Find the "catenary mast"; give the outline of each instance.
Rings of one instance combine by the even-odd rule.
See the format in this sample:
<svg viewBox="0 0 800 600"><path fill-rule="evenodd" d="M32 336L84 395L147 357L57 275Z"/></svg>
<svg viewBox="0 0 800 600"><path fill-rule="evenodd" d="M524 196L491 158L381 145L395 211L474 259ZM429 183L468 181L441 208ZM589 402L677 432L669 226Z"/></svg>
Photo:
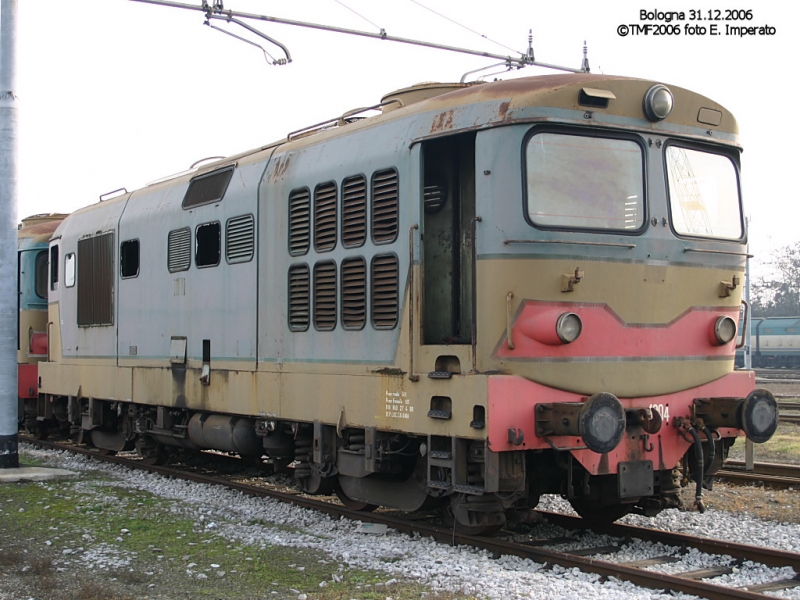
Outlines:
<svg viewBox="0 0 800 600"><path fill-rule="evenodd" d="M16 50L17 0L0 0L0 468L15 468L19 466L18 452L17 329L18 309L17 268L17 172L18 120L16 90Z"/></svg>

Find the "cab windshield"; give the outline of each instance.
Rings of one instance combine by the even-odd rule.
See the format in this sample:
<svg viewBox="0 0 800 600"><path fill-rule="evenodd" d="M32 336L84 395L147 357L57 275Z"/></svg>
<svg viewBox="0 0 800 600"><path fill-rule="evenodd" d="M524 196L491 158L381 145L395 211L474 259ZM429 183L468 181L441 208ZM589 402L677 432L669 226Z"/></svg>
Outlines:
<svg viewBox="0 0 800 600"><path fill-rule="evenodd" d="M677 234L691 236L728 239L741 239L743 233L737 173L733 161L727 156L669 144L665 153L672 225Z"/></svg>
<svg viewBox="0 0 800 600"><path fill-rule="evenodd" d="M534 225L546 228L608 230L615 230L634 233L645 226L643 150L634 140L544 132L532 136L528 141L525 151L527 184L527 211L530 222Z"/></svg>

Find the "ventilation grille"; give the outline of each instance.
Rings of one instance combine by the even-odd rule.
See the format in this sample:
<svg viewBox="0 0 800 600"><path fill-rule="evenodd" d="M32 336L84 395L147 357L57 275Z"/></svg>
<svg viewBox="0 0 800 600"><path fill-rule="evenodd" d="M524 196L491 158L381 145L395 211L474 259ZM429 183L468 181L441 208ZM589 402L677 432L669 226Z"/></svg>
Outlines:
<svg viewBox="0 0 800 600"><path fill-rule="evenodd" d="M310 235L310 191L306 188L293 190L289 197L289 251L292 256L304 255L308 252Z"/></svg>
<svg viewBox="0 0 800 600"><path fill-rule="evenodd" d="M425 213L430 214L435 214L439 212L446 202L447 196L447 191L445 185L425 185L423 191L423 202Z"/></svg>
<svg viewBox="0 0 800 600"><path fill-rule="evenodd" d="M187 228L171 231L168 236L168 268L170 273L188 270L191 263L191 230Z"/></svg>
<svg viewBox="0 0 800 600"><path fill-rule="evenodd" d="M314 324L317 330L334 330L336 322L336 300L337 296L336 283L336 266L334 262L322 262L316 264L314 268Z"/></svg>
<svg viewBox="0 0 800 600"><path fill-rule="evenodd" d="M373 325L377 328L395 328L398 318L398 260L395 254L389 255L379 255L374 257L372 263L372 317Z"/></svg>
<svg viewBox="0 0 800 600"><path fill-rule="evenodd" d="M294 331L304 331L308 329L309 323L310 292L309 273L309 267L303 263L298 265L292 265L289 270L289 328Z"/></svg>
<svg viewBox="0 0 800 600"><path fill-rule="evenodd" d="M332 250L336 246L337 231L336 222L337 216L337 191L335 182L328 182L317 186L314 195L315 228L314 239L314 245L317 252L323 252Z"/></svg>
<svg viewBox="0 0 800 600"><path fill-rule="evenodd" d="M232 176L234 169L233 167L229 167L222 170L217 171L194 178L190 183L182 203L182 207L186 209L222 200Z"/></svg>
<svg viewBox="0 0 800 600"><path fill-rule="evenodd" d="M343 326L348 329L361 329L366 321L366 261L362 258L353 258L342 261L341 273L342 320Z"/></svg>
<svg viewBox="0 0 800 600"><path fill-rule="evenodd" d="M78 241L78 299L77 322L79 326L102 325L113 325L114 240L113 233L107 233Z"/></svg>
<svg viewBox="0 0 800 600"><path fill-rule="evenodd" d="M372 239L377 243L381 242L386 243L394 241L397 237L398 227L398 177L396 169L389 169L374 173L372 179Z"/></svg>
<svg viewBox="0 0 800 600"><path fill-rule="evenodd" d="M366 237L366 178L362 176L354 176L343 181L342 188L343 205L342 234L343 245L348 248L357 247L364 244Z"/></svg>
<svg viewBox="0 0 800 600"><path fill-rule="evenodd" d="M235 217L228 220L226 226L226 258L229 263L237 263L248 262L253 259L254 251L254 219L253 215L243 215L245 216Z"/></svg>

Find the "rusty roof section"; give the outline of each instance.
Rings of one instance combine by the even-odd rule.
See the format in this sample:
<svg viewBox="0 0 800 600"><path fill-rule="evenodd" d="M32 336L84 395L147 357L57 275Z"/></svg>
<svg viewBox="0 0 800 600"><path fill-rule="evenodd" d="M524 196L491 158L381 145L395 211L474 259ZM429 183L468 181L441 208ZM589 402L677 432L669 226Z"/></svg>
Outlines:
<svg viewBox="0 0 800 600"><path fill-rule="evenodd" d="M644 96L651 87L661 82L627 77L584 73L544 75L485 83L462 84L425 82L386 94L382 100L386 101L398 96L404 104L398 108L395 102L383 107L383 113L354 122L345 122L340 116L324 121L318 129L311 128L300 136L289 139L285 138L205 165L195 171L184 173L155 182L150 186L171 185L177 180L186 180L229 164L243 165L261 160L280 145L282 153L297 150L366 128L418 114L431 113L430 133L458 132L459 126L449 120L446 111L483 103L497 103L497 110L487 114L482 122L472 123L471 128L491 127L534 120L535 109L575 110L577 116L564 122L610 126L601 120L603 116L613 117L620 126L659 133L675 134L676 129L694 128L694 137L701 135L712 142L714 132L722 132L728 139L738 137L738 125L732 114L719 104L701 95L666 83L674 97L674 110L665 120L654 123L647 120L643 107ZM607 108L579 105L579 95L582 88L609 92L614 96ZM702 114L718 117L720 123L712 125L697 118ZM596 115L598 121L588 124L582 115L588 111Z"/></svg>
<svg viewBox="0 0 800 600"><path fill-rule="evenodd" d="M513 119L513 110L538 106L583 111L592 111L599 115L606 114L633 119L647 120L643 109L643 99L649 89L660 82L626 77L582 73L541 76L494 82L450 92L422 102L417 108L421 110L433 110L475 103L508 100L507 119ZM738 136L738 125L732 114L721 105L703 96L680 87L665 84L674 96L674 109L667 119L658 123L643 123L644 127L656 129L662 124L670 124L707 129ZM582 88L590 88L612 92L615 97L606 108L598 108L579 104L579 94ZM721 113L719 125L713 126L698 120L702 108Z"/></svg>
<svg viewBox="0 0 800 600"><path fill-rule="evenodd" d="M18 238L35 238L35 241L44 242L49 241L59 224L69 215L60 213L46 213L29 216L23 219L18 231Z"/></svg>

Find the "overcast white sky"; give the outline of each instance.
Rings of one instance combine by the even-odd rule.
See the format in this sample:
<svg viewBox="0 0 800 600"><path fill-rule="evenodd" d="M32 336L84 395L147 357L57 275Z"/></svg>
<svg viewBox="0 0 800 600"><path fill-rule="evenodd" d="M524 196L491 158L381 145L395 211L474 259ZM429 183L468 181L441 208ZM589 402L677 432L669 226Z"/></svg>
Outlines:
<svg viewBox="0 0 800 600"><path fill-rule="evenodd" d="M289 47L294 62L284 67L269 66L259 50L204 26L202 13L123 0L19 0L20 217L43 212L68 212L97 201L100 195L124 186L130 191L157 178L183 170L202 157L233 154L281 138L288 132L336 116L352 108L374 104L389 91L424 81L458 81L464 72L492 63L486 59L281 25L249 22ZM225 8L370 31L383 27L389 34L506 54L508 50L488 40L497 41L522 53L532 28L537 60L579 68L585 39L593 72L645 78L694 90L720 102L738 118L744 150L742 170L746 212L751 218L751 251L764 260L777 247L798 241L797 167L789 148L800 139L797 74L800 2L763 1L740 7L752 10L752 19L743 24L777 28L771 36L685 35L684 22L672 21L681 28L680 36L618 35L619 24L642 24L640 9L676 10L725 11L727 3L705 1L661 3L621 0L605 3L583 0L541 2L534 0L418 0L423 4L486 36L487 40L431 13L414 0L342 0L343 4L367 18L374 26L335 0L225 0ZM519 74L534 75L542 71L529 67ZM183 0L198 6L201 0Z"/></svg>

